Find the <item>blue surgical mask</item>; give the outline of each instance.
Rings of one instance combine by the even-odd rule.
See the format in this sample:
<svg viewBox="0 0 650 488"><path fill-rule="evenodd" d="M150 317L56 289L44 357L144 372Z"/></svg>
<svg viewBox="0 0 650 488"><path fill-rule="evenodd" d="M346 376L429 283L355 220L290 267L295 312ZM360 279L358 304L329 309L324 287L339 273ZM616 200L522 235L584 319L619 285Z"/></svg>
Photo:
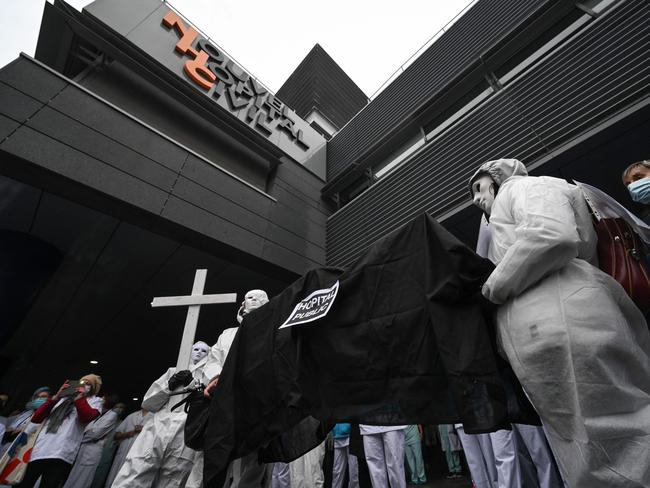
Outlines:
<svg viewBox="0 0 650 488"><path fill-rule="evenodd" d="M40 397L28 402L26 406L28 410L35 410L37 409L44 404L47 400L47 398L44 398Z"/></svg>
<svg viewBox="0 0 650 488"><path fill-rule="evenodd" d="M631 183L627 187L632 199L636 202L644 204L650 204L650 176L642 179L635 181Z"/></svg>

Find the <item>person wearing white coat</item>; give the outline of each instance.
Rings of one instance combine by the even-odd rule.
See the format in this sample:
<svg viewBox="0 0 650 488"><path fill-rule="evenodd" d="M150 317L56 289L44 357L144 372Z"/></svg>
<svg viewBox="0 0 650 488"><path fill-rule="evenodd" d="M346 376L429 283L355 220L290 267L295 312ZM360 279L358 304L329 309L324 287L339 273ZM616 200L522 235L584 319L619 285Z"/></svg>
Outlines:
<svg viewBox="0 0 650 488"><path fill-rule="evenodd" d="M92 482L98 464L100 460L105 442L109 439L119 421L119 415L126 409L124 404L117 404L112 408L111 402L113 405L118 398L111 396L105 396L103 406L104 411L101 416L90 423L85 427L80 447L71 471L63 488L88 488Z"/></svg>
<svg viewBox="0 0 650 488"><path fill-rule="evenodd" d="M483 164L470 180L473 201L489 218L492 235L488 256L497 265L481 289L486 298L499 306L496 313L498 343L541 418L565 480L571 488L650 487L650 335L643 315L616 281L596 267L596 237L587 206L578 188L558 178L528 176L524 165L516 159L501 159Z"/></svg>
<svg viewBox="0 0 650 488"><path fill-rule="evenodd" d="M489 434L492 453L487 455L493 457L496 464L497 484L498 488L525 488L525 479L530 478L536 479L540 488L562 488L562 482L542 428L537 426L518 424L512 424L512 430L500 430ZM481 221L476 249L477 254L483 257L488 257L491 239L491 230L484 216ZM533 464L534 472L530 473L526 471L526 465L522 465L519 450L526 448Z"/></svg>
<svg viewBox="0 0 650 488"><path fill-rule="evenodd" d="M40 480L40 488L58 488L66 481L80 447L86 425L101 415L102 399L97 396L102 384L101 378L93 373L80 378L78 386L74 387L66 380L55 395L40 406L34 413L31 419L32 424L27 426L27 430L34 428L33 424L44 424L36 439L23 480L18 486L22 488L32 488Z"/></svg>
<svg viewBox="0 0 650 488"><path fill-rule="evenodd" d="M172 367L151 385L144 397L141 408L154 413L152 417L144 426L131 448L113 483L113 488L174 488L184 486L191 471L197 452L184 445L184 428L187 415L181 406L172 412L171 407L182 399L182 396L171 396L171 393L181 391L193 381L205 383L206 379L202 374L209 348L206 343L200 341L193 345L189 370L176 372L176 368Z"/></svg>
<svg viewBox="0 0 650 488"><path fill-rule="evenodd" d="M120 423L115 432L115 441L119 443L105 484L105 488L110 488L121 467L124 462L129 451L143 427L146 421L150 419L152 414L145 410L141 409L128 415L121 424Z"/></svg>

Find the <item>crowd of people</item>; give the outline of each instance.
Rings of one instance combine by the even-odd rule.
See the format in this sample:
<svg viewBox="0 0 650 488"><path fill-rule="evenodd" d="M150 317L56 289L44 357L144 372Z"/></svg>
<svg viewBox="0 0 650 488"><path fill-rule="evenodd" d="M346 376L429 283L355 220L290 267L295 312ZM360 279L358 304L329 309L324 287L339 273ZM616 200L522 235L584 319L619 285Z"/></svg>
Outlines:
<svg viewBox="0 0 650 488"><path fill-rule="evenodd" d="M557 178L528 176L525 166L516 159L502 159L484 163L469 180L473 201L484 213L476 252L494 262L495 268L483 286L482 293L496 308L497 342L539 416L543 426L513 424L490 434L466 434L462 424L434 426L402 425L392 426L337 424L323 444L290 463L261 464L255 452L230 464L228 482L240 488L269 486L273 488L320 487L330 483L332 488L365 486L394 488L427 483L423 446L432 438L444 454L448 478L459 478L466 469L476 488L555 487L650 487L650 336L644 316L614 279L598 268L592 215L579 188ZM3 460L18 459L17 464L0 463L4 480L28 458L19 487L68 488L202 487L203 455L184 444L185 411L172 408L179 393L192 386L205 385L204 397L213 395L238 328L226 328L212 348L201 340L192 346L190 366L185 371L170 367L146 392L141 409L124 418L127 409L114 394L101 394L102 378L91 373L74 382L65 381L55 392L47 387L37 388L23 409L0 421ZM650 161L633 163L622 175L633 199L650 206ZM245 315L269 302L263 290L252 290L247 292L236 319L241 323ZM0 407L7 403L7 395L0 395ZM15 456L19 449L30 457Z"/></svg>
<svg viewBox="0 0 650 488"><path fill-rule="evenodd" d="M184 413L169 410L169 396L165 391L171 392L188 383L171 369L152 385L142 406L150 408L155 414L142 408L126 416L126 406L111 392L100 396L101 378L91 374L82 377L75 389L66 381L53 396L49 387L39 387L20 412L13 412L2 421L5 428L1 454L4 455L19 435L39 433L33 444L32 455L20 487L110 488L111 486L200 486L200 469L194 471L199 480L192 480L193 467L200 462L196 452L183 445ZM444 475L436 465L432 448L445 455L448 479L461 478L468 464L476 487L526 487L522 474L527 465L520 460L515 434L508 438L508 444L491 442L491 435L465 435L461 425L422 426L369 426L369 425L336 424L328 439L312 451L290 463L263 465L249 459L249 465L258 466L260 476L251 484L251 468L241 461L231 468L230 481L232 486L266 486L271 488L324 487L331 486L332 488L421 485L428 481L425 471L429 471L429 479ZM203 341L192 346L193 370L206 363L209 348ZM350 438L356 428L357 439L362 439L355 454L350 450ZM553 482L539 482L540 488L561 487ZM467 460L463 460L463 446L468 449ZM425 462L423 447L431 458ZM473 451L473 442L483 447ZM137 438L141 437L135 449L132 448ZM530 463L530 456L521 460Z"/></svg>

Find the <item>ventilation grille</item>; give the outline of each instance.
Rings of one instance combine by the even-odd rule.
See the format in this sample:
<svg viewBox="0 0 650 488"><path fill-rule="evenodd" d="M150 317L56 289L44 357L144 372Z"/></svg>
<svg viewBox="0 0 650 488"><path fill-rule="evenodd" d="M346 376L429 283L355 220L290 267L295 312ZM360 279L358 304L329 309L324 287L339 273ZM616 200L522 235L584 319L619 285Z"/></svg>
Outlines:
<svg viewBox="0 0 650 488"><path fill-rule="evenodd" d="M462 205L469 198L467 182L473 170L483 161L500 157L514 157L530 164L563 144L577 137L633 104L650 96L650 8L650 4L642 0L626 2L594 23L576 39L561 48L550 57L500 91L428 145L385 179L380 181L334 215L328 221L327 244L328 265L344 266L350 264L372 243L425 210L438 217Z"/></svg>
<svg viewBox="0 0 650 488"><path fill-rule="evenodd" d="M530 16L534 10L547 3L543 0L482 0L468 11L443 35L433 44L328 143L327 159L328 165L328 181L330 181L363 155L369 148L403 120L412 115L425 103L433 97L453 79L478 60L479 55L498 42L500 38L516 28L520 22Z"/></svg>

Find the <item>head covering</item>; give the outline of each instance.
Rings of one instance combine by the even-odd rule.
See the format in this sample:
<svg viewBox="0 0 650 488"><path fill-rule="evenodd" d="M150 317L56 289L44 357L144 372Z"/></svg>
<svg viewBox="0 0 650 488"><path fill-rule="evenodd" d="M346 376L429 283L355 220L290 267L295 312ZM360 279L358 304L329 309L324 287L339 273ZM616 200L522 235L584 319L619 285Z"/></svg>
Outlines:
<svg viewBox="0 0 650 488"><path fill-rule="evenodd" d="M74 400L75 396L71 395L61 399L52 411L47 424L47 432L56 433L63 422L70 414L74 406ZM96 395L100 390L102 383L101 377L94 374L89 374L80 378L79 381L90 385L91 389L88 395Z"/></svg>
<svg viewBox="0 0 650 488"><path fill-rule="evenodd" d="M515 176L527 176L528 173L524 164L520 161L516 159L498 159L483 163L472 176L469 181L470 194L473 196L472 185L477 179L486 174L490 176L499 188L508 178Z"/></svg>
<svg viewBox="0 0 650 488"><path fill-rule="evenodd" d="M51 391L50 387L46 386L45 386L38 388L34 391L32 395L32 399L36 397L38 395L43 392L51 393Z"/></svg>
<svg viewBox="0 0 650 488"><path fill-rule="evenodd" d="M101 389L102 383L102 378L98 375L93 374L89 374L80 378L80 382L84 382L91 385L91 395L97 395Z"/></svg>
<svg viewBox="0 0 650 488"><path fill-rule="evenodd" d="M263 290L259 289L254 289L246 292L245 297L249 295L253 295L256 299L257 298L261 305L260 306L265 304L269 301L267 293Z"/></svg>

